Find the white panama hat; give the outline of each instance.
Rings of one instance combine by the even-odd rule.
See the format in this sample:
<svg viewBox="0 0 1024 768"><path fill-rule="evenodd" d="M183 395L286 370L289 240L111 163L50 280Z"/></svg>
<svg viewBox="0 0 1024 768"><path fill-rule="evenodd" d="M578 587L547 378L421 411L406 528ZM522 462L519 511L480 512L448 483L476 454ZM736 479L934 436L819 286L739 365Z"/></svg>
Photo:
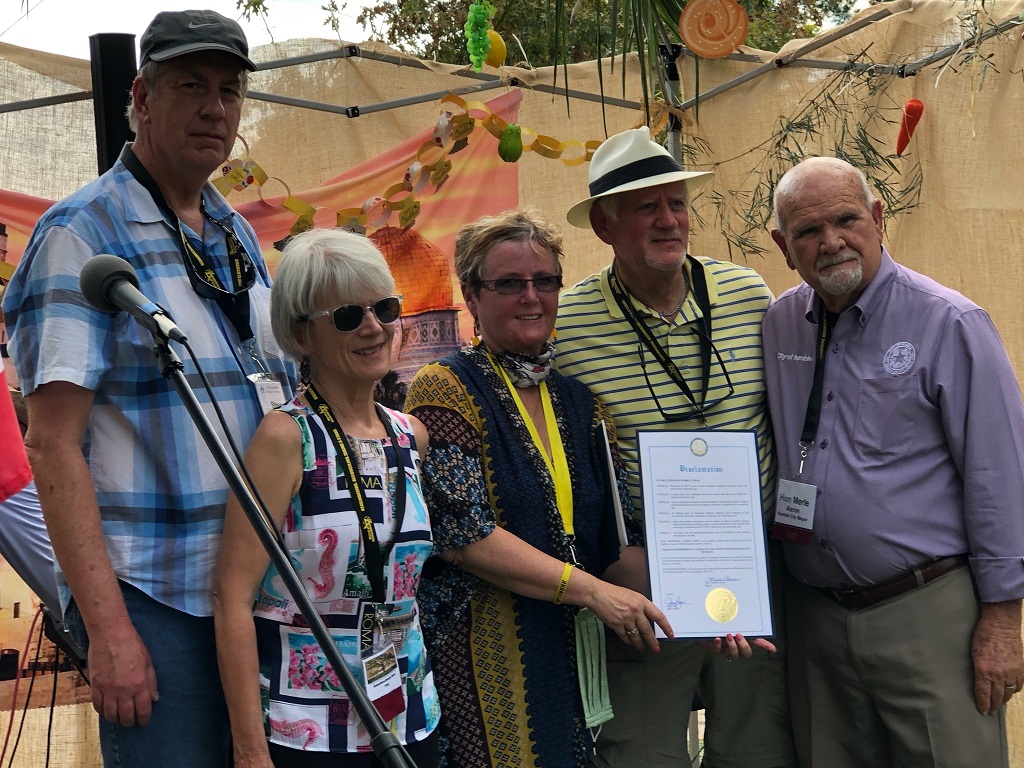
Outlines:
<svg viewBox="0 0 1024 768"><path fill-rule="evenodd" d="M714 174L710 171L685 171L680 163L663 147L652 140L649 127L644 126L639 128L626 130L607 139L595 151L590 162L589 175L589 197L573 206L567 213L567 221L577 228L591 229L589 212L594 200L608 195L685 180L688 194Z"/></svg>

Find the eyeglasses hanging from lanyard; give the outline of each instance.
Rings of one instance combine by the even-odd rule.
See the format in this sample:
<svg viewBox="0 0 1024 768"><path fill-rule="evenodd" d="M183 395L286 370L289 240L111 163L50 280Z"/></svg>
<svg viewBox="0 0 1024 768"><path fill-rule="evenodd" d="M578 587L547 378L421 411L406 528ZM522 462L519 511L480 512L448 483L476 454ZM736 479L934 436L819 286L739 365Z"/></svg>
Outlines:
<svg viewBox="0 0 1024 768"><path fill-rule="evenodd" d="M243 342L254 337L249 320L249 291L256 281L255 266L240 240L232 229L206 211L205 202L201 201L200 208L203 218L223 231L225 235L233 290L226 290L205 253L205 249L197 251L179 220L178 225L186 269L193 290L202 298L215 301L235 328Z"/></svg>
<svg viewBox="0 0 1024 768"><path fill-rule="evenodd" d="M252 259L232 228L209 213L206 209L204 200L200 197L200 211L204 220L213 224L225 234L232 285L230 290L226 289L214 270L212 263L207 257L201 240L198 250L185 232L181 221L170 207L154 178L137 158L130 146L125 145L119 158L135 179L149 191L158 209L176 223L182 245L182 256L191 286L199 297L215 301L237 332L240 341L245 342L254 337L249 320L249 292L256 280L256 269Z"/></svg>
<svg viewBox="0 0 1024 768"><path fill-rule="evenodd" d="M233 290L226 290L205 253L205 249L197 250L188 236L179 219L178 227L189 274L195 292L204 298L216 300L227 298L234 299L241 293L248 291L254 285L256 278L256 270L252 260L232 228L210 214L206 209L205 202L200 201L200 210L204 220L219 228L225 235Z"/></svg>
<svg viewBox="0 0 1024 768"><path fill-rule="evenodd" d="M682 406L682 410L669 412L663 408L647 371L643 344L638 344L638 355L640 359L642 371L652 399L661 415L665 421L672 422L683 421L698 417L705 419L704 414L712 410L735 393L735 389L727 367L718 349L711 340L707 339L712 353L720 368L725 380L725 392L716 397L709 399L708 387L705 387L703 400L699 405L691 400L691 407ZM703 331L693 327L692 333L703 339Z"/></svg>
<svg viewBox="0 0 1024 768"><path fill-rule="evenodd" d="M710 299L703 267L697 260L687 256L689 262L694 299L703 314L699 321L703 329L694 331L700 340L702 384L699 402L678 368L647 327L637 315L624 288L614 271L608 276L611 292L624 316L637 334L641 343L639 354L645 377L647 376L643 358L643 346L648 349L692 405L692 411L674 416L665 413L655 395L648 379L648 384L657 407L666 421L679 421L699 416L707 427L707 412L731 395L734 390L723 361L712 341L712 324ZM712 353L718 361L726 378L729 391L725 396L707 403L711 367Z"/></svg>

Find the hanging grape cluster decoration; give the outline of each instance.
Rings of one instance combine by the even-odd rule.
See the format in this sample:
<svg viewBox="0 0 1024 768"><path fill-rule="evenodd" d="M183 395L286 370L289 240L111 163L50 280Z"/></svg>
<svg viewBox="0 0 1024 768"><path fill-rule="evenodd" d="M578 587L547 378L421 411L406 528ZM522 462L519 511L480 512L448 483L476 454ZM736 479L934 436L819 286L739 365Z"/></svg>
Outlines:
<svg viewBox="0 0 1024 768"><path fill-rule="evenodd" d="M482 71L482 66L491 50L491 39L487 32L491 29L491 19L495 12L495 8L489 0L480 0L472 3L469 7L467 22L464 27L467 44L467 49L474 71L478 72Z"/></svg>

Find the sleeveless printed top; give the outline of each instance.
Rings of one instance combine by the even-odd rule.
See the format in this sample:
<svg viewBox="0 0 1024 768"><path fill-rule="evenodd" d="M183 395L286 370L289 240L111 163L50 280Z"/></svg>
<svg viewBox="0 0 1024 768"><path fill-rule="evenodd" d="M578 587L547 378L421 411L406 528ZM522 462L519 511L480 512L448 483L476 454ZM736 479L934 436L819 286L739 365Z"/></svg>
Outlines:
<svg viewBox="0 0 1024 768"><path fill-rule="evenodd" d="M405 462L401 472L406 486L406 508L400 531L394 532L393 494L398 456L389 438L377 439L348 438L350 451L356 461L365 499L381 546L395 540L384 566L386 603L382 606L372 604L356 503L348 488L343 465L323 421L298 398L280 409L296 420L302 434L303 478L298 492L291 502L281 529L287 551L312 602L323 617L356 681L366 686L362 660L374 650L360 644L359 626L367 605L383 619L382 630L375 633L374 648L391 642L396 650L405 704L404 711L386 724L404 745L425 739L438 724L440 709L426 652L415 598L423 565L432 550L430 523L422 489L419 455L409 418L395 410L383 409L390 420ZM369 735L292 599L272 562L257 592L254 608L265 731L270 742L300 750L342 752L370 751Z"/></svg>

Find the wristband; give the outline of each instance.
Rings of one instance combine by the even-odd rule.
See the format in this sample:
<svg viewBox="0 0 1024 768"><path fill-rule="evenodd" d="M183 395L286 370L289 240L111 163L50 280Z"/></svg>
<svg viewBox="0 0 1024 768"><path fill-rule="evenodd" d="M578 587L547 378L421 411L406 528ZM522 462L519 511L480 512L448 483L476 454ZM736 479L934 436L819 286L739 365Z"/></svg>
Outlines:
<svg viewBox="0 0 1024 768"><path fill-rule="evenodd" d="M561 604L565 594L568 585L571 572L574 566L570 563L565 563L561 576L560 581L555 593L553 600L554 604Z"/></svg>

